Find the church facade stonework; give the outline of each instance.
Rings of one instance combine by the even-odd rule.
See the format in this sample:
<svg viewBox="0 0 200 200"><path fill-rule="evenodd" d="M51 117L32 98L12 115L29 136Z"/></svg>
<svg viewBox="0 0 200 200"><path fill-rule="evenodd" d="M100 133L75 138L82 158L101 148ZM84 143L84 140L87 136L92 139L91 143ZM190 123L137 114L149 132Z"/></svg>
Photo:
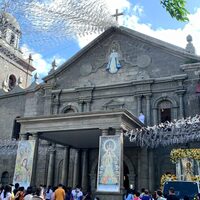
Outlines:
<svg viewBox="0 0 200 200"><path fill-rule="evenodd" d="M0 91L0 110L3 114L0 120L0 137L15 137L19 134L21 139L32 139L36 141L36 155L34 159L34 164L32 178L32 184L56 185L60 183L73 187L77 184L82 185L84 191L89 190L94 194L97 188L97 178L99 143L99 136L121 135L121 127L125 126L129 130L147 125L150 126L162 122L200 114L200 93L195 89L200 79L200 57L183 49L137 32L123 27L111 27L57 69L51 71L42 84L33 83L27 88L22 91L13 90L6 92ZM152 191L159 187L161 175L167 172L175 173L175 165L170 162L169 154L173 146L163 148L159 147L155 149L141 148L130 142L124 136L123 147L122 173L120 189L127 188L131 185L139 190L143 187L148 188ZM0 174L8 171L11 183L14 172L14 167L15 154L11 162L5 159L8 165L4 166L2 159L0 165ZM141 111L145 117L144 124L137 119ZM115 194L107 194L111 199L115 199ZM97 193L102 199L106 199L101 192ZM186 144L179 147L185 147L192 144ZM199 147L194 142L192 146Z"/></svg>

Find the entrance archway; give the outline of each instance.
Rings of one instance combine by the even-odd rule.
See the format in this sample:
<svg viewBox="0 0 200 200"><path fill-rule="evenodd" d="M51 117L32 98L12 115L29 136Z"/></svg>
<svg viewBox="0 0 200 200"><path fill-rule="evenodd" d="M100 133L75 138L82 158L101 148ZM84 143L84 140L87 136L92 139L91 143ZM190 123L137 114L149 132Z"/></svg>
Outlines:
<svg viewBox="0 0 200 200"><path fill-rule="evenodd" d="M123 183L124 189L128 189L130 187L129 178L129 170L125 162L123 163L124 171L124 185Z"/></svg>
<svg viewBox="0 0 200 200"><path fill-rule="evenodd" d="M6 171L5 170L2 174L1 179L1 184L4 185L8 184L9 182L9 173Z"/></svg>

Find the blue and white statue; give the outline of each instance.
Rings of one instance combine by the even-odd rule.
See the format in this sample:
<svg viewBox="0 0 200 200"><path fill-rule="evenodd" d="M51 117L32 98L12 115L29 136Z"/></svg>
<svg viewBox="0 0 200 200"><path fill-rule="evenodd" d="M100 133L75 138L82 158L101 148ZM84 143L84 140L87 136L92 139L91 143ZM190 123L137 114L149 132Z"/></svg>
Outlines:
<svg viewBox="0 0 200 200"><path fill-rule="evenodd" d="M109 70L110 73L115 73L122 67L119 61L119 55L113 48L112 52L109 57L109 61L107 65L106 70Z"/></svg>

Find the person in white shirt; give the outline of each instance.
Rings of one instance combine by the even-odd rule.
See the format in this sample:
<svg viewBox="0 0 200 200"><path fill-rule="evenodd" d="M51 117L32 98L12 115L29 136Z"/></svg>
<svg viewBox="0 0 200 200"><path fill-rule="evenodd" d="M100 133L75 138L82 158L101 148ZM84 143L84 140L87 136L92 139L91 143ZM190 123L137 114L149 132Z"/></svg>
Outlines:
<svg viewBox="0 0 200 200"><path fill-rule="evenodd" d="M28 187L26 191L26 196L25 194L24 200L32 200L33 195L32 194L32 187Z"/></svg>
<svg viewBox="0 0 200 200"><path fill-rule="evenodd" d="M7 185L6 185L3 191L3 193L2 191L0 198L1 196L1 200L12 200L12 196L11 191L12 190L11 186Z"/></svg>
<svg viewBox="0 0 200 200"><path fill-rule="evenodd" d="M138 118L140 122L141 121L144 125L145 119L145 117L143 113L141 111Z"/></svg>
<svg viewBox="0 0 200 200"><path fill-rule="evenodd" d="M53 192L51 188L51 186L48 186L47 190L46 191L45 196L46 200L50 200Z"/></svg>
<svg viewBox="0 0 200 200"><path fill-rule="evenodd" d="M83 194L81 190L81 187L77 186L76 187L76 188L72 190L71 195L72 193L73 200L81 200L83 196Z"/></svg>

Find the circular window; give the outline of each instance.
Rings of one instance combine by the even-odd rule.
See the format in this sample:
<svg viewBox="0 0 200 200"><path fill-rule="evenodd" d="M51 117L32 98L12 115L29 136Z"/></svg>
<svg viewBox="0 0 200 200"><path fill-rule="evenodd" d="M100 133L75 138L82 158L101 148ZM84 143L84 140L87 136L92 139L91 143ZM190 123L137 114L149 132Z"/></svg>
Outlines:
<svg viewBox="0 0 200 200"><path fill-rule="evenodd" d="M9 85L9 90L11 90L15 87L16 83L16 77L14 75L10 75L9 78L9 82L8 87Z"/></svg>

